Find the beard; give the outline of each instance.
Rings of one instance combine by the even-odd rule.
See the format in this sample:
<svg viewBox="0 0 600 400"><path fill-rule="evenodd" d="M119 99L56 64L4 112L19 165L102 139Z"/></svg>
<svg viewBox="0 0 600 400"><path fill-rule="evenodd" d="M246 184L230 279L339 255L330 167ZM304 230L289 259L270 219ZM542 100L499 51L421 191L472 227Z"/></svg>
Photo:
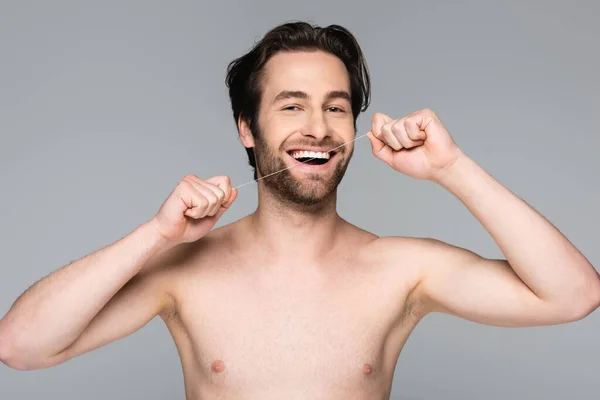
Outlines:
<svg viewBox="0 0 600 400"><path fill-rule="evenodd" d="M336 163L333 173L327 175L320 173L309 174L305 173L299 178L292 174L293 168L289 169L283 157L289 157L282 148L284 144L278 149L274 149L264 142L262 134L258 133L255 137L255 146L254 151L257 169L262 180L265 187L281 201L285 203L303 207L312 207L317 206L333 196L344 176L353 153L353 147L349 150L345 146L337 148L343 143L335 142L330 137L320 142L310 141L294 142L294 146L298 147L309 146L316 146L328 148L336 148L335 160L327 161Z"/></svg>

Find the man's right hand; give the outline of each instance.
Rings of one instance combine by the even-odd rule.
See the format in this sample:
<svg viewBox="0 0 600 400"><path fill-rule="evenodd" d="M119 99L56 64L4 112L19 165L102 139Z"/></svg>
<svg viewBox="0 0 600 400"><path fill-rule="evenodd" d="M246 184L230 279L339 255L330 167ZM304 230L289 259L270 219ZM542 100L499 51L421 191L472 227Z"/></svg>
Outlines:
<svg viewBox="0 0 600 400"><path fill-rule="evenodd" d="M203 180L194 175L186 175L178 184L163 204L153 219L160 235L173 246L177 244L196 241L208 233L237 197L237 190L231 187L230 179L224 175Z"/></svg>

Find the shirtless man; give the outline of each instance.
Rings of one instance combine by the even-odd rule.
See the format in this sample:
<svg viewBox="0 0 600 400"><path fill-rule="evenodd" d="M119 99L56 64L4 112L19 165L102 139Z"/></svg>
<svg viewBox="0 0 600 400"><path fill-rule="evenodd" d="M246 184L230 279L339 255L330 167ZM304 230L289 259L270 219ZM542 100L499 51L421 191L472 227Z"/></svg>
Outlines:
<svg viewBox="0 0 600 400"><path fill-rule="evenodd" d="M600 282L595 269L575 247L544 218L499 183L459 149L433 110L422 110L398 119L375 113L369 137L374 155L398 172L439 184L461 200L494 238L507 260L491 260L438 240L403 237L379 237L345 221L336 213L336 190L352 154L353 144L328 151L355 138L355 118L368 105L369 84L360 49L348 31L333 26L318 33L308 25L297 23L275 28L253 51L230 65L228 83L240 137L260 178L290 165L294 167L258 181L259 204L255 212L224 227L212 228L238 195L227 177L199 178L190 174L181 180L154 217L121 239L45 277L22 294L0 323L0 357L7 366L22 370L49 368L133 333L159 315L172 334L182 362L187 399L389 399L395 367L403 345L418 322L430 312L444 312L468 320L496 326L535 326L565 323L585 317L600 304ZM326 158L325 164L298 163L296 157ZM256 85L248 78L266 61ZM382 194L373 194L374 208ZM402 219L402 211L392 218Z"/></svg>

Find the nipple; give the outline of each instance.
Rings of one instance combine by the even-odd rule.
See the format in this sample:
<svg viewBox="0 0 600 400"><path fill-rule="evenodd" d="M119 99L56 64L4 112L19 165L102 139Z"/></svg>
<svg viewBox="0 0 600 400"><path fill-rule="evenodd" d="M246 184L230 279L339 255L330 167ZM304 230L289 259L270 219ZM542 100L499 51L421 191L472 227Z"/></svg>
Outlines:
<svg viewBox="0 0 600 400"><path fill-rule="evenodd" d="M370 364L366 363L363 367L363 372L366 376L367 375L371 374L373 368L372 367Z"/></svg>
<svg viewBox="0 0 600 400"><path fill-rule="evenodd" d="M213 362L211 366L212 371L216 373L220 373L220 372L224 371L225 365L224 367L224 362L220 360L217 360Z"/></svg>

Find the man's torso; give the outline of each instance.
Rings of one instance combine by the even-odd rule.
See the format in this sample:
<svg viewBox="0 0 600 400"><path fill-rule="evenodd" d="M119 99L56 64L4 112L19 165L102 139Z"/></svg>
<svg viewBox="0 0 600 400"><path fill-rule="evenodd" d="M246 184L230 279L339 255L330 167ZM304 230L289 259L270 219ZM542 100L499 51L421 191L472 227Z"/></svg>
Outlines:
<svg viewBox="0 0 600 400"><path fill-rule="evenodd" d="M383 399L388 397L394 370L401 349L420 317L417 306L408 299L417 282L416 268L410 264L410 257L393 265L384 257L379 238L355 228L349 228L350 235L336 252L318 265L303 263L292 258L278 259L269 257L259 244L240 246L225 230L219 231L203 245L189 251L181 265L170 273L169 283L174 306L162 315L175 341L182 362L188 399L210 398L233 399L290 399L294 398L327 399Z"/></svg>

